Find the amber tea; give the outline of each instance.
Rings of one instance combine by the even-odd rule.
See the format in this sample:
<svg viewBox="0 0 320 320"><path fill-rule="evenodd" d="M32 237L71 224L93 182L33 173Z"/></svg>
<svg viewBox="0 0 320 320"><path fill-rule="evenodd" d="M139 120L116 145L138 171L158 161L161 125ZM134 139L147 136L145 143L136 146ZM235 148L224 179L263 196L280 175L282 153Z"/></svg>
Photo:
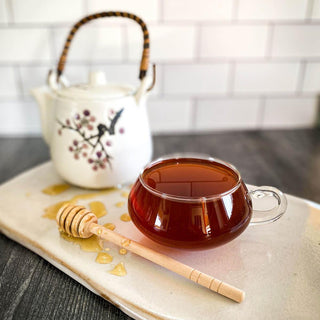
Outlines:
<svg viewBox="0 0 320 320"><path fill-rule="evenodd" d="M236 169L222 162L209 159L189 158L172 158L158 161L152 164L145 169L133 187L129 197L129 212L134 223L144 234L155 241L170 246L194 249L208 247L214 247L227 242L238 236L249 224L252 213L252 203L246 187Z"/></svg>

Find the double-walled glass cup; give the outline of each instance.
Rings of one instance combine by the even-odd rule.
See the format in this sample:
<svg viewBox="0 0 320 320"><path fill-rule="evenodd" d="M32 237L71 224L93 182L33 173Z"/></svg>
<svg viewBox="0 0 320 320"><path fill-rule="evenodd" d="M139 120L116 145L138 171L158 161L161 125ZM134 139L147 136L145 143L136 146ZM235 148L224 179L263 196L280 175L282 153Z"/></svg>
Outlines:
<svg viewBox="0 0 320 320"><path fill-rule="evenodd" d="M238 170L232 165L224 161L209 157L192 155L192 156L179 155L157 159L146 166L131 189L128 204L129 213L133 222L139 230L149 238L163 245L180 248L197 249L212 248L228 242L240 235L250 224L259 224L272 222L280 218L286 210L287 204L286 198L282 192L273 187L259 187L249 191L244 183ZM216 183L221 182L224 178L216 182L198 181L198 177L191 174L188 181L188 171L185 171L180 180L176 178L172 183L184 183L183 187L194 188L196 196L189 196L168 192L164 192L157 186L161 186L161 177L158 169L170 166L178 167L189 161L196 166L205 165L226 173L233 182L228 189L221 193L206 194L202 196L196 188L209 183L213 191ZM148 177L157 175L158 184ZM201 180L207 180L203 176Z"/></svg>

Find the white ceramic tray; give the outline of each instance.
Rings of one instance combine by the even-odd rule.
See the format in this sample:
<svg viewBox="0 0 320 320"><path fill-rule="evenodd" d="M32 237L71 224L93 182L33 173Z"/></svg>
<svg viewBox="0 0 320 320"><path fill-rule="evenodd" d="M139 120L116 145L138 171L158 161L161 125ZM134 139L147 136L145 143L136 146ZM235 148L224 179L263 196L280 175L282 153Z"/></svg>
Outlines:
<svg viewBox="0 0 320 320"><path fill-rule="evenodd" d="M116 231L192 266L215 277L245 290L247 298L240 305L130 253L124 256L118 254L118 249L111 244L109 253L115 257L111 264L97 264L95 260L97 253L83 251L78 246L61 238L55 222L42 217L44 208L60 201L67 200L78 194L88 192L77 188L72 188L59 195L49 197L40 191L49 185L62 182L49 162L39 166L23 174L0 186L0 229L5 235L32 250L95 293L107 299L135 319L300 319L318 319L320 311L320 205L288 195L288 209L285 215L275 223L259 226L251 226L238 238L226 245L212 250L191 252L165 248L155 244L144 237L131 222L122 222L119 216L127 211L126 206L119 208L114 204L124 200L119 190L87 200L81 200L78 204L86 204L94 200L103 201L108 211L107 215L99 219L99 223L113 222L116 226ZM120 261L124 262L127 272L127 276L119 277L107 273Z"/></svg>

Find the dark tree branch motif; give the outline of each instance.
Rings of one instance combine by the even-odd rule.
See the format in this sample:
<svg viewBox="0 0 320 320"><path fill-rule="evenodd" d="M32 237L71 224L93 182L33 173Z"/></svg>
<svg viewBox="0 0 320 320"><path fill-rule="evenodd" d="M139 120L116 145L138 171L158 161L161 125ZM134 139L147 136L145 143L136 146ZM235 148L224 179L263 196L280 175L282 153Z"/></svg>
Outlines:
<svg viewBox="0 0 320 320"><path fill-rule="evenodd" d="M60 126L58 130L59 135L62 135L62 131L65 129L74 131L82 138L79 140L73 140L72 145L68 147L69 151L73 153L77 161L80 157L87 158L88 164L92 165L92 169L96 171L100 168L102 169L106 168L107 163L111 168L111 163L110 159L112 158L105 147L111 147L112 143L110 140L103 142L102 140L107 132L109 136L115 135L116 133L115 127L124 109L123 107L122 109L115 113L111 110L113 117L109 118L110 122L109 126L101 123L96 126L98 133L89 135L87 131L94 131L94 122L96 122L96 118L94 116L90 116L90 110L84 110L82 115L76 114L72 120L66 119L65 123L57 119ZM119 131L120 135L124 133L124 129L120 127ZM88 148L91 147L91 152L89 157L88 153Z"/></svg>

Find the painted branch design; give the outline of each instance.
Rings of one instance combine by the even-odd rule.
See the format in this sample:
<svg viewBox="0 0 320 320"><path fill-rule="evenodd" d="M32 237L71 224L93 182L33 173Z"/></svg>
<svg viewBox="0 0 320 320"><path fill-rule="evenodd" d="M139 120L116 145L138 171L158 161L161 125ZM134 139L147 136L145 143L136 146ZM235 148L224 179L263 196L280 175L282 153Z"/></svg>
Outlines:
<svg viewBox="0 0 320 320"><path fill-rule="evenodd" d="M116 134L116 125L124 109L124 107L117 112L110 110L110 116L109 118L110 122L109 126L100 122L96 127L96 133L92 133L95 129L96 117L92 116L89 110L84 110L81 115L78 113L71 119L67 119L63 122L57 119L57 121L60 126L57 133L62 136L63 130L71 130L77 133L80 139L74 139L68 149L74 155L74 159L78 160L81 157L86 158L89 164L92 165L92 169L95 171L99 169L105 169L107 164L111 167L111 157L107 149L112 146L112 141L104 139L106 135L111 136ZM118 132L124 135L124 128L120 128Z"/></svg>

